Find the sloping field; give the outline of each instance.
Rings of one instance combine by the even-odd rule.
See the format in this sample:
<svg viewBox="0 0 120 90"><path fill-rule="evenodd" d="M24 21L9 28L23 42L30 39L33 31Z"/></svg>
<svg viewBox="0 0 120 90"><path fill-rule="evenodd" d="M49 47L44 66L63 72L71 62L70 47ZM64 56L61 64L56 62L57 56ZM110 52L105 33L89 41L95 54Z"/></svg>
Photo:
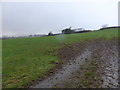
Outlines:
<svg viewBox="0 0 120 90"><path fill-rule="evenodd" d="M36 84L31 86L33 88L117 88L118 86L118 42L117 38L112 38L114 39L107 40L97 39L89 40L84 43L77 43L67 46L69 45L64 46L63 48L59 49L59 53L62 61L64 61L61 68L57 69L55 73L55 74L52 75L40 81ZM65 62L66 61L68 62Z"/></svg>
<svg viewBox="0 0 120 90"><path fill-rule="evenodd" d="M3 87L6 88L13 88L24 87L28 85L39 78L43 78L51 69L54 69L57 64L62 61L60 57L57 55L57 51L65 45L69 45L68 46L74 43L83 43L87 40L90 40L100 38L106 40L119 37L118 36L118 29L109 29L107 30L97 31L85 33L77 34L62 35L54 36L49 36L33 38L27 38L11 39L7 39L2 41L2 49L3 67Z"/></svg>

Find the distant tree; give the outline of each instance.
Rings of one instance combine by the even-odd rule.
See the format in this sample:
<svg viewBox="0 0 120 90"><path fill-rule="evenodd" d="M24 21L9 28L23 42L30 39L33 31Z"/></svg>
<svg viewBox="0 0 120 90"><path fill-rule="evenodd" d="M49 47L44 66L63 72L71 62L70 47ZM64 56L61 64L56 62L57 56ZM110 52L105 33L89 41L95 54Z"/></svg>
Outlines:
<svg viewBox="0 0 120 90"><path fill-rule="evenodd" d="M52 36L53 34L54 33L50 32L49 31L48 36Z"/></svg>
<svg viewBox="0 0 120 90"><path fill-rule="evenodd" d="M74 31L73 29L72 31L70 26L69 28L67 28L63 30L62 29L62 34L69 34L74 33Z"/></svg>
<svg viewBox="0 0 120 90"><path fill-rule="evenodd" d="M102 28L104 28L108 27L108 24L104 24L103 26L102 24Z"/></svg>
<svg viewBox="0 0 120 90"><path fill-rule="evenodd" d="M29 37L32 37L32 35L29 35Z"/></svg>
<svg viewBox="0 0 120 90"><path fill-rule="evenodd" d="M82 28L79 28L75 29L75 31L84 31L86 29Z"/></svg>
<svg viewBox="0 0 120 90"><path fill-rule="evenodd" d="M69 29L70 31L72 27L69 27Z"/></svg>

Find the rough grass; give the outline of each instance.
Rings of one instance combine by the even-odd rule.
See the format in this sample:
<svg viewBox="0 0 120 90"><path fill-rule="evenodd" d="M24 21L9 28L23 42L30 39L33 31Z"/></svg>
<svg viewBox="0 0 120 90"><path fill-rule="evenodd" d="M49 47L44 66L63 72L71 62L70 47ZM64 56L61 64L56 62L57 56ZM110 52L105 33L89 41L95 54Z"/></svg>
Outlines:
<svg viewBox="0 0 120 90"><path fill-rule="evenodd" d="M42 77L47 73L50 69L55 68L56 65L53 63L60 62L59 58L55 54L54 52L64 44L69 44L79 42L83 42L86 40L98 38L109 39L114 37L118 37L118 29L111 29L109 30L97 31L85 33L77 34L62 35L54 36L50 36L31 38L27 38L11 39L3 40L2 43L2 51L3 69L3 87L6 88L14 88L23 87L31 83L32 81Z"/></svg>
<svg viewBox="0 0 120 90"><path fill-rule="evenodd" d="M97 71L97 66L95 61L89 60L91 61L86 62L85 66L84 64L80 66L82 67L78 70L78 74L76 74L73 78L72 76L72 80L69 82L65 83L65 88L98 88L100 84L99 79L100 81L100 78L98 74L96 73Z"/></svg>
<svg viewBox="0 0 120 90"><path fill-rule="evenodd" d="M87 70L81 74L83 74L83 75L81 79L79 79L79 82L76 86L76 88L98 88L100 84L99 79L100 81L100 78L98 74L97 73L97 67L98 69L96 62L94 61L89 62L85 67L84 65L82 69L85 70Z"/></svg>

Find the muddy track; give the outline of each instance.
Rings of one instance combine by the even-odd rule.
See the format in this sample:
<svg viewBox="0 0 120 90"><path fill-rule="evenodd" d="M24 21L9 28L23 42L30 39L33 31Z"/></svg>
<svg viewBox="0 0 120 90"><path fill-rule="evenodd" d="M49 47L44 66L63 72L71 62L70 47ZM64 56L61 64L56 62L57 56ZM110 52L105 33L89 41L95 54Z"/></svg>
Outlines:
<svg viewBox="0 0 120 90"><path fill-rule="evenodd" d="M30 88L73 88L77 87L92 88L114 88L118 87L118 42L116 38L109 40L96 39L94 40L89 40L81 44L82 43L77 43L70 45L64 45L63 48L59 49L57 54L60 58L64 64L61 65L61 68L56 71L52 76L48 77L41 81L40 81L35 85L30 86ZM88 78L87 82L90 82L91 85L88 84L86 87L81 80L83 79L83 81L86 77L84 79L83 78L85 74L88 70L87 69L88 64L95 62L93 63L95 63L93 70L94 72L93 78L94 76L95 80L89 80ZM96 77L100 77L98 78L97 79L97 85L95 85L96 83ZM86 68L84 68L81 67L86 66Z"/></svg>

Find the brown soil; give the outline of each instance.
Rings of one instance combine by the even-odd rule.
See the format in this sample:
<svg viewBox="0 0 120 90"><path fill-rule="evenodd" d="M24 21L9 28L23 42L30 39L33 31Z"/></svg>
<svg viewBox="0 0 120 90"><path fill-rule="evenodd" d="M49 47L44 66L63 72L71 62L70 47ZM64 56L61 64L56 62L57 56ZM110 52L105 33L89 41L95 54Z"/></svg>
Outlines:
<svg viewBox="0 0 120 90"><path fill-rule="evenodd" d="M88 40L81 44L82 43L76 43L69 45L63 45L63 47L58 50L56 54L61 60L60 64L57 63L57 65L56 69L50 71L47 75L34 85L30 86L30 88L70 88L84 88L95 88L100 87L104 88L113 87L117 87L118 85L118 42L116 38L114 38L110 40L94 39L96 40ZM92 78L93 78L92 80L85 76L85 75L91 75L90 72L93 72ZM89 69L89 65L93 67L92 70ZM96 84L96 77L100 77L97 79L98 84ZM81 81L82 80L83 80L87 82L87 86L86 87L86 83ZM87 74L86 73L87 71Z"/></svg>

